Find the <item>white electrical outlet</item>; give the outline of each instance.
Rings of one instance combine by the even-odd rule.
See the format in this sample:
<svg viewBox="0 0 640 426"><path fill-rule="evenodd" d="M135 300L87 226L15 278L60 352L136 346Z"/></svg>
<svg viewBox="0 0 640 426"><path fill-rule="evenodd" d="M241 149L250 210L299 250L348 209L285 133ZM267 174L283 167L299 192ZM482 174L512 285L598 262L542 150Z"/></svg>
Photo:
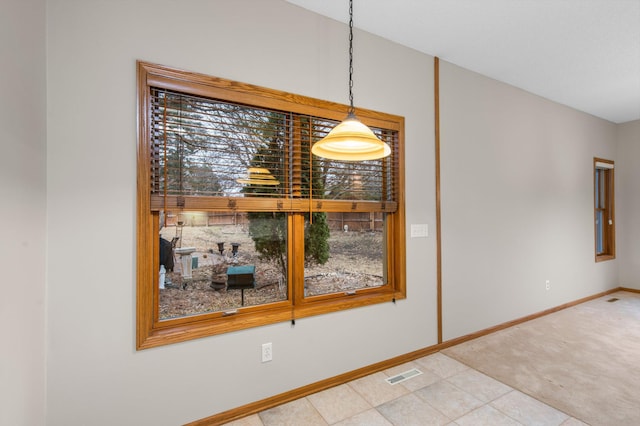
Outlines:
<svg viewBox="0 0 640 426"><path fill-rule="evenodd" d="M262 346L262 363L272 361L273 357L272 346L272 342L267 342L269 343L263 343Z"/></svg>
<svg viewBox="0 0 640 426"><path fill-rule="evenodd" d="M546 280L546 290L550 290L551 287L550 280Z"/></svg>

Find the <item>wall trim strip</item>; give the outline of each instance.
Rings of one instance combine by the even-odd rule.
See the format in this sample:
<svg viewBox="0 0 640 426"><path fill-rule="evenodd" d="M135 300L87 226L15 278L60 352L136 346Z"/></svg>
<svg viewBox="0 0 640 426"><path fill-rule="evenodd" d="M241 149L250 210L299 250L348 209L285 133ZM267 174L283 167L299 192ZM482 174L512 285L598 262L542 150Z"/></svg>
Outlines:
<svg viewBox="0 0 640 426"><path fill-rule="evenodd" d="M436 215L436 250L437 296L437 328L438 344L442 343L443 339L442 304L442 261L441 238L441 208L440 185L440 104L439 81L439 58L434 56L434 115L435 143L435 173Z"/></svg>

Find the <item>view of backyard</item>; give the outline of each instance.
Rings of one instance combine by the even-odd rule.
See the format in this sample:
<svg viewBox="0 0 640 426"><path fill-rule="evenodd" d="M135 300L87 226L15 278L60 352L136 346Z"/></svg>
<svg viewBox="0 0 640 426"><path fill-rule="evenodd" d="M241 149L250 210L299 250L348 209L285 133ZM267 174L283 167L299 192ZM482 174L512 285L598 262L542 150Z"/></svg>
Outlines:
<svg viewBox="0 0 640 426"><path fill-rule="evenodd" d="M166 226L161 231L161 237L168 241L176 240L174 252L174 269L166 273L164 288L160 287L159 310L161 319L236 309L242 306L254 306L288 299L286 277L277 261L264 259L257 250L246 225L225 225L207 226ZM309 296L348 291L368 287L375 287L383 284L383 236L381 231L350 231L331 230L329 240L329 260L324 264L306 264L305 269L305 295ZM244 289L227 289L227 267L248 265L255 266L255 287ZM186 277L189 268L183 266L191 256L191 278ZM233 255L234 245L238 252ZM192 253L180 255L193 249ZM218 251L221 246L224 252Z"/></svg>

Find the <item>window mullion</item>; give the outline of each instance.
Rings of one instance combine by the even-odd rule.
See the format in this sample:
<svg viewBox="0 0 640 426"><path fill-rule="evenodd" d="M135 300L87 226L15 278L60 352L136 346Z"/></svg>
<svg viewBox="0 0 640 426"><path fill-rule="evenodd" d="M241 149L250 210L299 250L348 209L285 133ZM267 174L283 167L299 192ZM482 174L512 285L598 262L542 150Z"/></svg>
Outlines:
<svg viewBox="0 0 640 426"><path fill-rule="evenodd" d="M304 298L304 260L305 256L304 252L305 226L304 215L300 213L293 213L288 215L288 237L287 241L288 259L288 277L289 289L292 293L292 298L294 307L301 304Z"/></svg>
<svg viewBox="0 0 640 426"><path fill-rule="evenodd" d="M293 190L291 195L295 198L300 198L302 194L302 163L301 140L301 129L300 116L295 115L292 121L292 138L291 142L292 150L292 184Z"/></svg>
<svg viewBox="0 0 640 426"><path fill-rule="evenodd" d="M606 183L606 190L605 198L606 202L605 209L605 222L604 226L606 239L606 245L605 249L607 254L613 254L613 185L613 170L608 170L605 175Z"/></svg>

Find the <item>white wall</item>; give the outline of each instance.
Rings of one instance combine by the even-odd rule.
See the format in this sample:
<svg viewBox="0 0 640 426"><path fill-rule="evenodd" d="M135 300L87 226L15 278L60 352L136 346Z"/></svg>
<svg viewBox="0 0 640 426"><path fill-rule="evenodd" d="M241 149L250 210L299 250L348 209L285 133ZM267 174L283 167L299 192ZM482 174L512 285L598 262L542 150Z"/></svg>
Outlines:
<svg viewBox="0 0 640 426"><path fill-rule="evenodd" d="M2 242L0 246L0 258L2 262L2 292L0 302L0 425L44 425L45 395L45 238L46 233L45 128L45 4L45 0L3 0L0 16L0 150L0 222L2 226Z"/></svg>
<svg viewBox="0 0 640 426"><path fill-rule="evenodd" d="M618 151L615 174L617 192L616 197L617 239L617 254L620 264L620 285L629 288L640 289L640 168L638 164L640 160L640 120L618 125Z"/></svg>
<svg viewBox="0 0 640 426"><path fill-rule="evenodd" d="M614 124L562 106L507 85L444 62L441 67L441 171L444 338L451 339L618 286L617 261L594 263L593 156L616 160L615 145L616 128ZM548 278L552 289L545 287Z"/></svg>
<svg viewBox="0 0 640 426"><path fill-rule="evenodd" d="M298 320L295 329L284 323L143 351L135 352L135 278L136 108L135 63L137 59L347 104L347 27L280 0L175 1L171 0L103 1L49 0L48 5L48 125L49 273L47 425L179 425L436 343L435 238L408 240L408 300ZM419 174L424 180L407 183L407 222L434 224L433 172L433 155L432 58L358 31L355 36L355 102L358 106L406 116L407 176ZM273 341L274 362L260 364L260 344Z"/></svg>

